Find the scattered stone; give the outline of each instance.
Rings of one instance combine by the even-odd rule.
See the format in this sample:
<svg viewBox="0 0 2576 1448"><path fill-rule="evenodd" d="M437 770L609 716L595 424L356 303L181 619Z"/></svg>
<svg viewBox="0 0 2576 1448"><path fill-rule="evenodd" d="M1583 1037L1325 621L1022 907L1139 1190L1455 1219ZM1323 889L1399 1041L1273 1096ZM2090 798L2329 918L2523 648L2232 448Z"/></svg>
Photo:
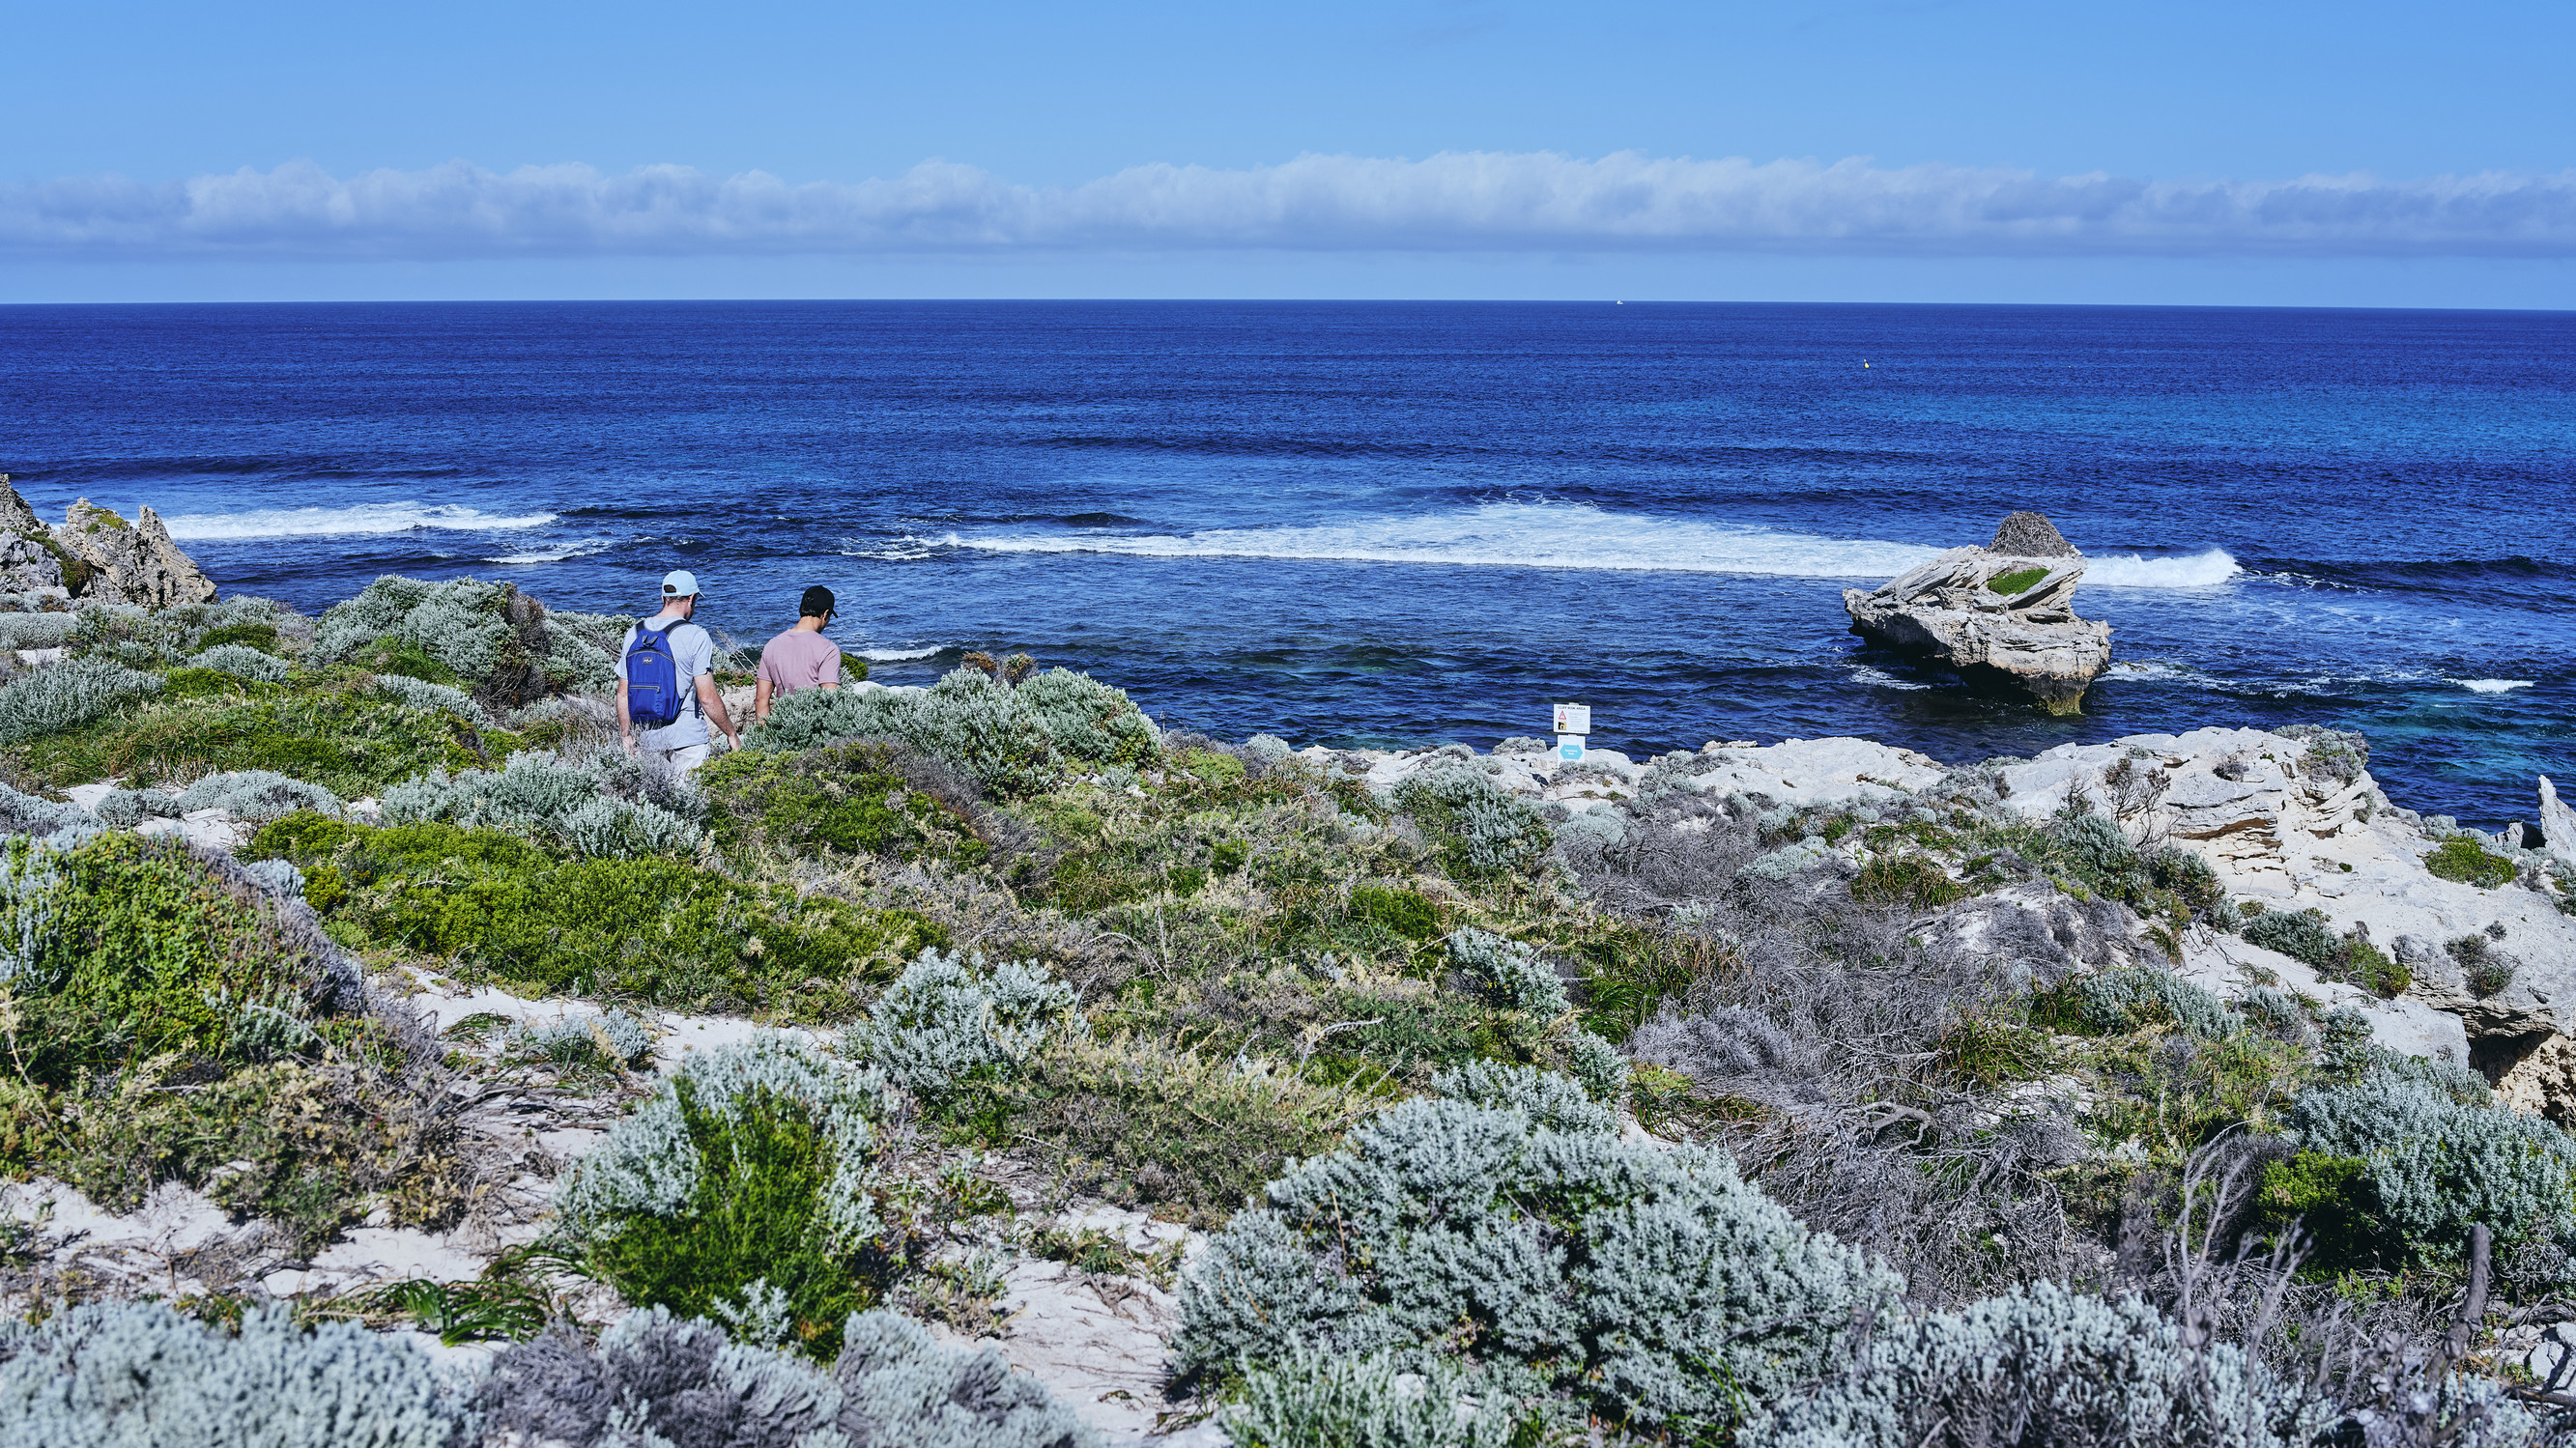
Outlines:
<svg viewBox="0 0 2576 1448"><path fill-rule="evenodd" d="M2110 661L2110 624L2081 619L2072 612L2072 596L2085 571L2084 560L2042 516L2027 512L2007 516L1992 547L1964 547L1947 551L1875 590L1846 589L1843 596L1852 631L1883 645L1937 661L1977 684L2028 692L2053 715L2077 714L2085 691Z"/></svg>

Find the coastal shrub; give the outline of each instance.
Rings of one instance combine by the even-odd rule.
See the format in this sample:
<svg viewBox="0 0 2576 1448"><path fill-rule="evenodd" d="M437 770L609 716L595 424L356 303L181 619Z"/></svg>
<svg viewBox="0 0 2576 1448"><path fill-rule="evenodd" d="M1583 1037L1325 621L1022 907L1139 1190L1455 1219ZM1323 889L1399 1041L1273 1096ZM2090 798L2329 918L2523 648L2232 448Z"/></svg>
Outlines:
<svg viewBox="0 0 2576 1448"><path fill-rule="evenodd" d="M976 669L961 665L920 696L906 738L930 754L956 764L992 792L1005 797L1031 796L1056 786L1064 774L1049 731L1021 692Z"/></svg>
<svg viewBox="0 0 2576 1448"><path fill-rule="evenodd" d="M1232 1442L1244 1448L1510 1448L1520 1440L1522 1420L1514 1405L1487 1395L1470 1406L1479 1386L1475 1375L1446 1360L1434 1360L1423 1373L1407 1373L1392 1355L1359 1356L1294 1349L1276 1368L1247 1372L1236 1401L1220 1415Z"/></svg>
<svg viewBox="0 0 2576 1448"><path fill-rule="evenodd" d="M36 836L67 847L97 832L98 821L76 805L37 798L0 781L0 833Z"/></svg>
<svg viewBox="0 0 2576 1448"><path fill-rule="evenodd" d="M83 657L46 665L0 685L0 746L81 726L160 692L164 684L159 677L109 660Z"/></svg>
<svg viewBox="0 0 2576 1448"><path fill-rule="evenodd" d="M450 1380L423 1352L354 1323L300 1324L284 1305L253 1306L243 1313L236 1328L204 1323L159 1302L87 1304L56 1311L39 1322L0 1320L0 1448L466 1448L468 1426Z"/></svg>
<svg viewBox="0 0 2576 1448"><path fill-rule="evenodd" d="M868 1177L876 1146L868 1120L880 1110L881 1085L793 1035L767 1032L747 1042L690 1053L676 1072L559 1181L555 1211L591 1269L632 1303L729 1321L752 1340L826 1359L838 1349L844 1320L873 1303L883 1282L869 1250L885 1228Z"/></svg>
<svg viewBox="0 0 2576 1448"><path fill-rule="evenodd" d="M1160 734L1123 691L1067 669L1056 668L1031 677L1016 688L1017 699L1033 713L1059 755L1068 760L1092 766L1143 767L1160 754Z"/></svg>
<svg viewBox="0 0 2576 1448"><path fill-rule="evenodd" d="M2511 882L2518 875L2518 868L2512 860L2488 851L2468 836L2455 835L2441 841L2424 859L2425 868L2436 877L2485 889L2494 889ZM0 721L6 717L5 689L0 689ZM0 722L0 737L5 737L5 722Z"/></svg>
<svg viewBox="0 0 2576 1448"><path fill-rule="evenodd" d="M377 690L414 708L429 712L451 714L478 726L490 723L487 712L469 695L451 685L393 673L381 673L374 678L374 686Z"/></svg>
<svg viewBox="0 0 2576 1448"><path fill-rule="evenodd" d="M1613 1110L1594 1101L1582 1084L1566 1076L1523 1065L1475 1059L1436 1073L1430 1082L1434 1093L1484 1108L1519 1110L1539 1127L1558 1132L1596 1132L1616 1135L1620 1125Z"/></svg>
<svg viewBox="0 0 2576 1448"><path fill-rule="evenodd" d="M840 1019L852 1014L854 985L890 975L927 946L945 943L945 933L913 911L872 909L779 886L753 885L667 858L561 860L525 839L499 831L432 823L368 828L305 813L263 827L248 850L254 857L290 860L304 870L310 900L375 940L439 957L480 976L551 990L625 995L662 1006L770 1012L803 1019Z"/></svg>
<svg viewBox="0 0 2576 1448"><path fill-rule="evenodd" d="M312 1040L318 1020L358 999L356 972L328 941L234 866L202 856L179 842L109 832L62 851L20 836L0 844L0 982L15 1000L15 1071L43 1089L65 1089L169 1053L229 1065L255 1063Z"/></svg>
<svg viewBox="0 0 2576 1448"><path fill-rule="evenodd" d="M975 789L950 770L911 747L892 740L862 739L790 753L766 749L736 751L703 768L697 778L718 844L731 852L759 846L788 857L823 852L888 855L903 861L928 856L970 863L983 861L990 849L980 835Z"/></svg>
<svg viewBox="0 0 2576 1448"><path fill-rule="evenodd" d="M949 1092L960 1079L978 1071L1011 1070L1054 1037L1082 1028L1074 991L1032 963L1007 962L987 970L980 954L970 959L929 948L874 1002L866 1019L844 1033L844 1048L857 1059L880 1067L893 1081L916 1094L935 1098Z"/></svg>
<svg viewBox="0 0 2576 1448"><path fill-rule="evenodd" d="M2171 1026L2203 1040L2222 1041L2241 1032L2245 1023L2216 996L2169 971L2150 967L2123 967L2072 978L2040 999L2034 1014L2058 1028L2105 1035L2123 1034L2152 1026Z"/></svg>
<svg viewBox="0 0 2576 1448"><path fill-rule="evenodd" d="M173 802L180 813L219 808L238 820L263 823L300 810L336 816L344 812L345 805L328 790L266 769L212 775L192 785Z"/></svg>
<svg viewBox="0 0 2576 1448"><path fill-rule="evenodd" d="M2520 963L2515 958L2494 948L2486 933L2473 933L2445 942L2444 949L2462 968L2465 981L2473 994L2482 998L2494 995L2510 986Z"/></svg>
<svg viewBox="0 0 2576 1448"><path fill-rule="evenodd" d="M517 1027L502 1041L503 1054L566 1066L595 1065L613 1068L637 1068L649 1062L655 1046L650 1030L632 1014L614 1009L594 1014L568 1015Z"/></svg>
<svg viewBox="0 0 2576 1448"><path fill-rule="evenodd" d="M942 1113L984 1142L1035 1154L1068 1189L1204 1226L1220 1225L1291 1162L1330 1150L1352 1123L1387 1104L1370 1081L1334 1083L1275 1059L1204 1052L1153 1038L1067 1032L1021 1062L1015 1073L964 1079Z"/></svg>
<svg viewBox="0 0 2576 1448"><path fill-rule="evenodd" d="M623 1448L639 1442L689 1448L1073 1448L1098 1448L1100 1436L988 1343L972 1350L942 1349L920 1325L884 1309L855 1314L837 1329L840 1355L829 1371L796 1356L733 1339L712 1323L648 1307L629 1314L600 1335L595 1350L568 1324L500 1355L472 1401L490 1441L540 1443L571 1448Z"/></svg>
<svg viewBox="0 0 2576 1448"><path fill-rule="evenodd" d="M77 616L69 612L53 613L0 613L0 650L31 650L63 647L71 638L77 623Z"/></svg>
<svg viewBox="0 0 2576 1448"><path fill-rule="evenodd" d="M2300 1096L2289 1115L2289 1132L2303 1151L2363 1161L2368 1195L2364 1207L2418 1254L2435 1259L2453 1259L2462 1251L2472 1224L2486 1223L2501 1242L2558 1242L2576 1230L2576 1141L2551 1122L2521 1115L2485 1097L2483 1083L2454 1077L2448 1083L2376 1068L2352 1084L2314 1088Z"/></svg>
<svg viewBox="0 0 2576 1448"><path fill-rule="evenodd" d="M223 625L209 629L197 639L200 652L226 646L244 647L263 654L278 655L280 648L280 635L276 623L268 621L250 621Z"/></svg>
<svg viewBox="0 0 2576 1448"><path fill-rule="evenodd" d="M1723 1152L1631 1142L1595 1131L1553 1132L1520 1111L1417 1097L1355 1128L1344 1150L1300 1166L1267 1188L1268 1206L1240 1214L1183 1273L1176 1365L1191 1380L1283 1365L1301 1351L1388 1356L1411 1372L1455 1356L1481 1368L1501 1393L1561 1393L1612 1424L1687 1434L1732 1427L1746 1401L1771 1401L1816 1378L1851 1350L1862 1317L1894 1312L1903 1283L1861 1254L1807 1228L1740 1178Z"/></svg>
<svg viewBox="0 0 2576 1448"><path fill-rule="evenodd" d="M16 838L0 848L0 1021L8 1073L0 1082L0 1163L61 1178L112 1210L132 1210L154 1186L175 1179L202 1187L223 1206L268 1217L297 1242L317 1241L372 1191L406 1224L435 1219L455 1205L450 1119L428 1106L435 1087L420 1075L435 1049L409 1017L364 989L354 966L317 928L302 906L229 858L197 852L176 841L107 832L66 850Z"/></svg>
<svg viewBox="0 0 2576 1448"><path fill-rule="evenodd" d="M2366 736L2357 731L2337 731L2320 726L2292 724L2279 731L2284 737L2308 740L2308 746L2301 759L2301 767L2308 776L2325 780L2338 787L2348 785L2360 777L2367 767L2369 748Z"/></svg>
<svg viewBox="0 0 2576 1448"><path fill-rule="evenodd" d="M382 817L389 824L438 823L500 829L557 843L585 857L620 859L693 854L703 833L692 819L656 800L665 800L692 815L704 806L685 782L652 780L664 771L611 750L579 763L537 750L512 755L502 770L434 771L385 792Z"/></svg>
<svg viewBox="0 0 2576 1448"><path fill-rule="evenodd" d="M912 722L918 711L917 696L886 691L846 688L802 690L775 701L768 717L750 732L745 743L754 750L794 753L857 738L910 739Z"/></svg>
<svg viewBox="0 0 2576 1448"><path fill-rule="evenodd" d="M1863 866L1849 887L1855 899L1870 903L1902 905L1918 912L1934 910L1966 897L1970 888L1953 880L1947 869L1936 860L1915 853L1880 857Z"/></svg>
<svg viewBox="0 0 2576 1448"><path fill-rule="evenodd" d="M1471 928L1454 933L1446 943L1451 964L1487 989L1501 1006L1543 1019L1558 1017L1572 1009L1563 982L1554 967L1529 946Z"/></svg>
<svg viewBox="0 0 2576 1448"><path fill-rule="evenodd" d="M253 682L284 683L292 670L284 661L260 650L241 644L220 644L195 654L187 661L189 667L210 670Z"/></svg>
<svg viewBox="0 0 2576 1448"><path fill-rule="evenodd" d="M151 818L177 818L184 812L174 798L156 791L140 791L117 789L100 798L91 811L103 822L116 828L131 829Z"/></svg>
<svg viewBox="0 0 2576 1448"><path fill-rule="evenodd" d="M2282 953L2318 969L2326 978L2354 982L2387 999L2401 993L2411 981L2411 971L2379 949L2356 929L2338 938L2321 912L2312 908L2300 912L2267 911L2244 921L2239 932L2250 943Z"/></svg>
<svg viewBox="0 0 2576 1448"><path fill-rule="evenodd" d="M313 653L325 662L346 659L382 638L409 644L460 679L482 681L502 665L514 631L504 614L504 588L464 577L439 584L387 574L370 583L359 594L324 611L317 623Z"/></svg>
<svg viewBox="0 0 2576 1448"><path fill-rule="evenodd" d="M254 699L233 695L123 704L104 710L88 724L24 738L13 751L24 774L61 787L117 776L138 789L167 780L192 780L208 774L267 769L323 786L343 798L367 796L436 767L480 767L488 762L483 750L501 742L466 718L393 700L366 682L334 681Z"/></svg>
<svg viewBox="0 0 2576 1448"><path fill-rule="evenodd" d="M2339 1414L2235 1345L2188 1346L2178 1328L2137 1298L2104 1299L2041 1281L1961 1308L1883 1323L1848 1371L1811 1396L1781 1404L1737 1438L1744 1448L1920 1448L1927 1444L2032 1443L2061 1448L2124 1448L2145 1442L2211 1448L2303 1448L2335 1423Z"/></svg>
<svg viewBox="0 0 2576 1448"><path fill-rule="evenodd" d="M1394 803L1423 831L1452 875L1464 880L1528 872L1553 843L1546 821L1536 809L1476 770L1453 767L1428 770L1404 780L1395 790Z"/></svg>

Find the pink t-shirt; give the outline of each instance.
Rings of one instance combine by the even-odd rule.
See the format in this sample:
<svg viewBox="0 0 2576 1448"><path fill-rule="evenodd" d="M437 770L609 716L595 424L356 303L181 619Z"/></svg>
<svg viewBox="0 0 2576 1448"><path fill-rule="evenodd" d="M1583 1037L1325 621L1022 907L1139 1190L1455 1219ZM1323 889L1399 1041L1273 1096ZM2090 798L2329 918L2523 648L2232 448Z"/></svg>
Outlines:
<svg viewBox="0 0 2576 1448"><path fill-rule="evenodd" d="M828 683L837 685L841 677L841 652L837 645L818 631L789 630L776 636L763 649L757 676L770 685L774 696L782 696Z"/></svg>

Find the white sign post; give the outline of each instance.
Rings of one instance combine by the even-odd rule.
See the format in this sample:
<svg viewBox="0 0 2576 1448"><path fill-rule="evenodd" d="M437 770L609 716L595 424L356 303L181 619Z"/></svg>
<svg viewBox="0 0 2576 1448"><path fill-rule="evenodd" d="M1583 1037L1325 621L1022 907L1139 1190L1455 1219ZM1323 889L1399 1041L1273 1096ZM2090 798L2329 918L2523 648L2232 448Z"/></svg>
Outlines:
<svg viewBox="0 0 2576 1448"><path fill-rule="evenodd" d="M1557 758L1562 763L1579 763L1585 756L1587 735L1590 731L1590 709L1585 704L1559 703L1554 706L1554 724L1558 739Z"/></svg>

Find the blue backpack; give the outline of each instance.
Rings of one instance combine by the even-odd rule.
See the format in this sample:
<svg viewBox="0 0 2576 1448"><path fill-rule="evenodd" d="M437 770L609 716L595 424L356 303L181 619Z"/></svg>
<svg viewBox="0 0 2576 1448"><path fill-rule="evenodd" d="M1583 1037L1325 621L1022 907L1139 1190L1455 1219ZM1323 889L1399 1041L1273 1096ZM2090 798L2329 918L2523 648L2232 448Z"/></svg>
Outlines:
<svg viewBox="0 0 2576 1448"><path fill-rule="evenodd" d="M668 639L668 631L681 625L678 620L660 630L638 623L633 641L624 656L623 671L627 685L628 715L634 723L653 728L666 727L676 722L690 693L684 689Z"/></svg>

